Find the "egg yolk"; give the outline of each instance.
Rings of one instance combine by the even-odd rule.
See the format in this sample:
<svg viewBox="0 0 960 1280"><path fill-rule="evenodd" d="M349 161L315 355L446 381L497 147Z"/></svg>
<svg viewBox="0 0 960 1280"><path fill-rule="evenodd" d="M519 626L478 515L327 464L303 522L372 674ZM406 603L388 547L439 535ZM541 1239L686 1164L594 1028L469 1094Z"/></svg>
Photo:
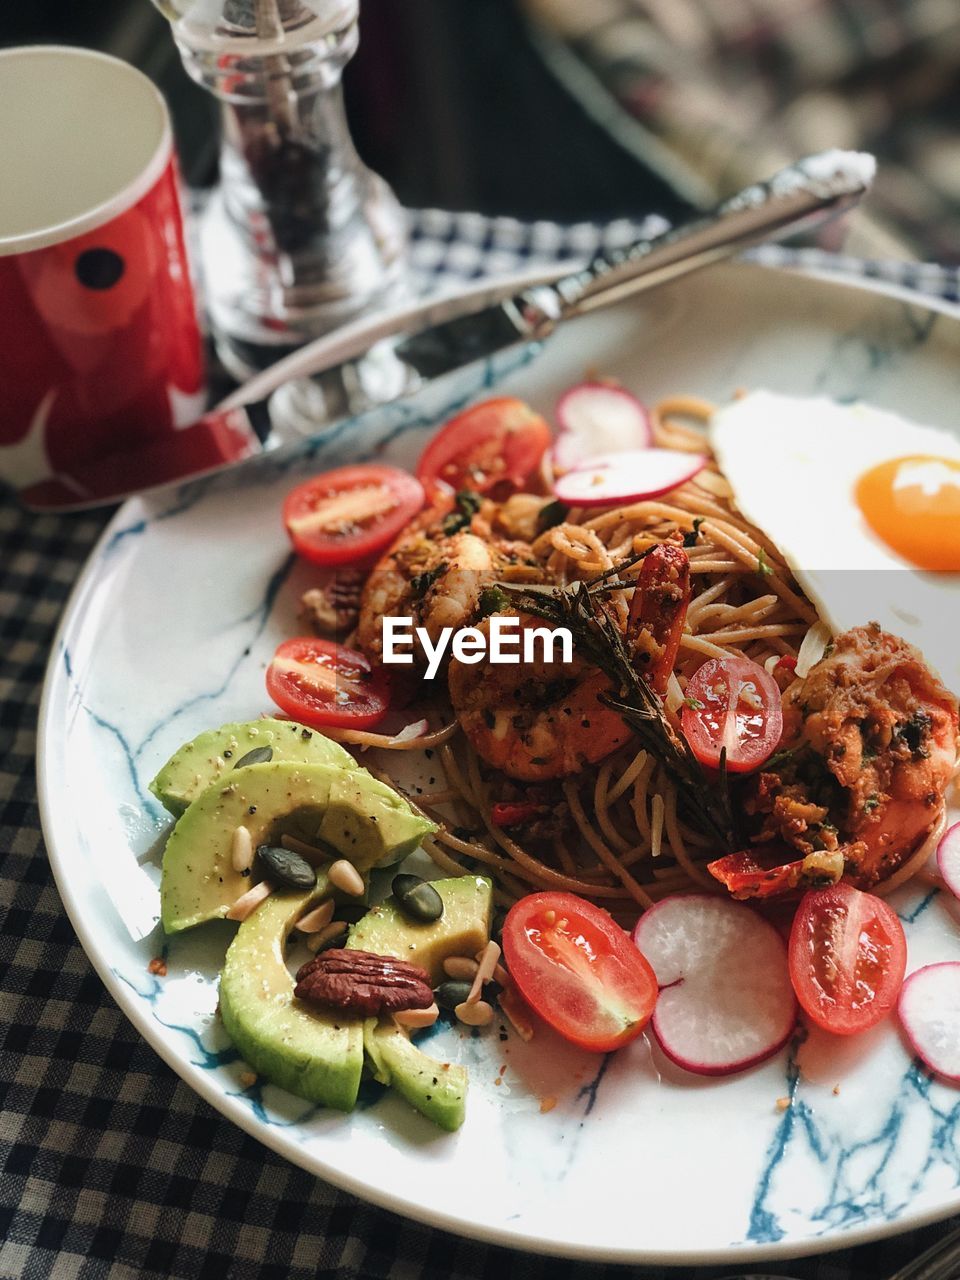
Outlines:
<svg viewBox="0 0 960 1280"><path fill-rule="evenodd" d="M873 532L902 557L924 570L960 572L960 461L932 456L918 455L888 460L875 466L860 477L855 488L856 503Z"/></svg>

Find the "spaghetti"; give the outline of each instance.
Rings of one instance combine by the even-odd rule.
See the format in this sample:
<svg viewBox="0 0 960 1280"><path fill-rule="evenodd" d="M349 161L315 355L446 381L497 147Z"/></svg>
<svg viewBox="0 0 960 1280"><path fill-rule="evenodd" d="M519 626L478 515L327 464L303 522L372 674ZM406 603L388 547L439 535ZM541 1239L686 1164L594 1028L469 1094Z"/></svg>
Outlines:
<svg viewBox="0 0 960 1280"><path fill-rule="evenodd" d="M496 804L516 790L516 784L481 759L457 721L441 710L443 726L427 736L398 742L379 733L344 733L338 736L360 747L410 751L428 748L447 784L428 796L407 795L440 825L425 847L440 868L451 875L479 869L494 876L498 901L505 906L534 889L556 889L574 892L627 917L680 889L693 887L722 891L703 864L723 850L683 818L675 786L663 765L632 739L600 761L556 781L546 805L551 821L530 824L523 844L493 818ZM607 607L624 629L640 563L623 564L658 543L684 541L691 571L691 598L665 705L675 725L688 679L706 658L740 653L769 669L784 656L796 657L804 637L818 617L771 542L736 511L729 485L712 461L698 475L661 498L603 510L571 509L562 522L531 538L529 545L546 581L562 585L590 579L616 569L623 584L605 597ZM650 416L656 445L704 454L707 448L702 428L713 410L709 404L689 397L674 397L655 406ZM396 787L389 769L380 775Z"/></svg>

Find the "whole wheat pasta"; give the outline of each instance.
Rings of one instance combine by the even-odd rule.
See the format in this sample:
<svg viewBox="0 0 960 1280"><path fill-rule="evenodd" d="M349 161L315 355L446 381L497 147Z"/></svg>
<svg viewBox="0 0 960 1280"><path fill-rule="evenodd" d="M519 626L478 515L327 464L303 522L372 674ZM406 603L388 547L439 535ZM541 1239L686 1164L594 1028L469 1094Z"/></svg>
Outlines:
<svg viewBox="0 0 960 1280"><path fill-rule="evenodd" d="M698 828L659 760L632 737L610 753L567 774L536 784L518 780L480 758L457 719L445 723L420 739L395 744L384 734L358 734L350 741L387 759L399 748L412 760L418 748L433 750L447 781L420 798L422 807L442 826L424 845L440 868L453 874L474 868L495 878L499 901L508 902L533 889L556 889L584 895L622 917L672 892L693 888L718 888L704 864L720 853L715 840ZM561 522L537 535L528 546L542 569L542 583L561 587L621 568L603 600L623 631L642 563L631 558L661 542L684 545L690 564L690 597L673 674L674 699L706 659L742 654L762 663L794 655L816 614L773 544L738 513L727 483L712 461L692 479L659 498L634 501L608 509L569 509ZM677 396L652 407L651 422L655 443L710 455L703 427L711 407L693 397ZM530 572L521 565L500 575L501 582ZM503 730L508 736L521 733L509 719Z"/></svg>

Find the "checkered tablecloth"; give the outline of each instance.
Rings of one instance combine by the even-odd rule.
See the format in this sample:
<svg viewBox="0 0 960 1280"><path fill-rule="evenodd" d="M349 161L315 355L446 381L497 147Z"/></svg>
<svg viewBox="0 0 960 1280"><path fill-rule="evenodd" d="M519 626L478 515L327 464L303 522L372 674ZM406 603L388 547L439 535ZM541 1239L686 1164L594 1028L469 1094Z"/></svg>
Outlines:
<svg viewBox="0 0 960 1280"><path fill-rule="evenodd" d="M393 1280L459 1280L470 1277L576 1280L627 1275L621 1267L566 1263L468 1242L371 1207L292 1166L236 1128L193 1094L125 1021L79 946L53 883L41 836L34 772L36 721L45 664L59 614L109 512L70 517L28 515L7 499L0 504L0 1076L0 1280L305 1280L316 1277L389 1277ZM413 216L413 265L420 287L432 288L631 240L638 228L628 222L567 228L429 211ZM943 1224L873 1246L774 1267L803 1280L881 1280L956 1224ZM909 265L873 266L814 255L802 259L811 266L882 275L956 301L959 273ZM737 1270L728 1266L685 1274L707 1280ZM636 1268L629 1274L650 1279L679 1273Z"/></svg>

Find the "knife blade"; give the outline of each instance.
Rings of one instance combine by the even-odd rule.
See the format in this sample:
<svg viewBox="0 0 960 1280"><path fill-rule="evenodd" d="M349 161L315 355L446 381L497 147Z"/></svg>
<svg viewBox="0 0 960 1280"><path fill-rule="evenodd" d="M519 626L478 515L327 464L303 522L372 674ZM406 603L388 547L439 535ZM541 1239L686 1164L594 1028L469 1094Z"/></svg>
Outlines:
<svg viewBox="0 0 960 1280"><path fill-rule="evenodd" d="M479 297L463 299L454 315L435 322L436 303L426 303L372 325L362 322L308 345L255 378L224 402L225 407L262 399L292 378L336 375L342 380L375 342L392 338L392 356L402 372L407 389L491 356L515 344L546 340L561 322L615 302L730 257L764 242L775 242L811 229L853 208L871 187L876 161L868 154L834 150L810 156L743 190L694 221L593 259L588 265L568 273L558 268L530 286L483 303Z"/></svg>
<svg viewBox="0 0 960 1280"><path fill-rule="evenodd" d="M778 241L812 228L854 207L871 186L876 161L868 154L834 150L811 156L742 191L695 221L596 258L573 272L563 264L542 270L522 287L486 283L453 299L429 299L382 315L360 319L295 351L246 383L198 421L173 433L147 456L123 454L109 460L109 477L90 477L95 484L73 506L95 505L234 465L294 441L312 437L340 417L403 398L428 382L483 360L491 360L515 345L545 342L560 323L720 261L763 242Z"/></svg>

